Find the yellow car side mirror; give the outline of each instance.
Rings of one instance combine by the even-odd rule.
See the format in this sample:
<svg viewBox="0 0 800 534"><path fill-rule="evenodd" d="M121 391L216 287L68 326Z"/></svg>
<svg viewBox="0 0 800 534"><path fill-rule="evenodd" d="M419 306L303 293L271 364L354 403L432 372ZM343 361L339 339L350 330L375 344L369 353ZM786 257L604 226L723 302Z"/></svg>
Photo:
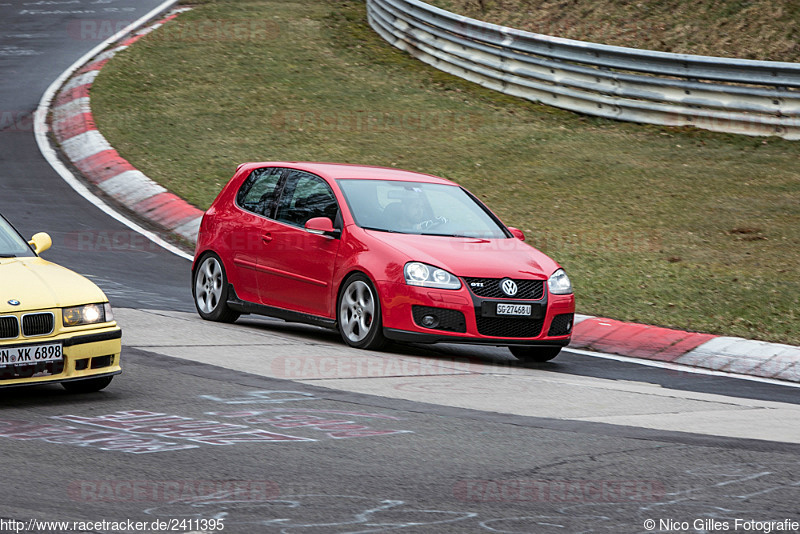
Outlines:
<svg viewBox="0 0 800 534"><path fill-rule="evenodd" d="M48 234L44 232L40 232L32 236L31 241L28 242L34 249L37 254L40 254L49 249L52 245L52 239Z"/></svg>

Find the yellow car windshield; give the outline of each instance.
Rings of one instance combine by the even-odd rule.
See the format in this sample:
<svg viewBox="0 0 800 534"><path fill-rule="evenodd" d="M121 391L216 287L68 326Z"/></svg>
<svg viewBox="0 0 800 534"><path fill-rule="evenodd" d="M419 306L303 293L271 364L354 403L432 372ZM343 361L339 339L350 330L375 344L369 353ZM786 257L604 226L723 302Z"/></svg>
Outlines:
<svg viewBox="0 0 800 534"><path fill-rule="evenodd" d="M0 215L0 258L17 257L31 257L35 255L28 244L13 227Z"/></svg>

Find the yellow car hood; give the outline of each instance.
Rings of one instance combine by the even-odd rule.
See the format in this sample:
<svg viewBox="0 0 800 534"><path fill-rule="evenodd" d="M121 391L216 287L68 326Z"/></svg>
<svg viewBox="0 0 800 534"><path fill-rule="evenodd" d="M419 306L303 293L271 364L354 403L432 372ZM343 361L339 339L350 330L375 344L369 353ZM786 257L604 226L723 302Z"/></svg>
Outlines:
<svg viewBox="0 0 800 534"><path fill-rule="evenodd" d="M107 301L106 296L93 282L70 270L37 257L31 258L0 258L0 314L4 313L72 306ZM9 305L9 300L19 301L21 305L15 306Z"/></svg>

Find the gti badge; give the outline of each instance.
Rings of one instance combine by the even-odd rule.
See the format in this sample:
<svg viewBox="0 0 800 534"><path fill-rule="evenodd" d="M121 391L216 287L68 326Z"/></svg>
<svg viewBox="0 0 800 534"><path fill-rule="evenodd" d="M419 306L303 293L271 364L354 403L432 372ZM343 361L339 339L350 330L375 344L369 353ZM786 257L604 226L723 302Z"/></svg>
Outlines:
<svg viewBox="0 0 800 534"><path fill-rule="evenodd" d="M512 280L507 278L501 281L501 288L504 293L509 296L513 296L517 294L518 288L517 284Z"/></svg>
<svg viewBox="0 0 800 534"><path fill-rule="evenodd" d="M15 299L12 299L8 301L8 305L9 304L13 306L19 306L21 302Z"/></svg>

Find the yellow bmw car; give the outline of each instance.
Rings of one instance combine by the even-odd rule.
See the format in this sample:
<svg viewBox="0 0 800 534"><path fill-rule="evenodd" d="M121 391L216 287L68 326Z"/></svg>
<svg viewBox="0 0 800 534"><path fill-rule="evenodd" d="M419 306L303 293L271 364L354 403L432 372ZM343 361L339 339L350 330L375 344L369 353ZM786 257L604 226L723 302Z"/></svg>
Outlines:
<svg viewBox="0 0 800 534"><path fill-rule="evenodd" d="M115 375L120 373L121 331L114 319L111 307L105 294L93 283L79 274L40 258L39 254L50 248L52 241L46 233L37 233L28 243L7 220L0 215L0 387L5 387L59 382L69 391L78 393L98 391L106 387Z"/></svg>

